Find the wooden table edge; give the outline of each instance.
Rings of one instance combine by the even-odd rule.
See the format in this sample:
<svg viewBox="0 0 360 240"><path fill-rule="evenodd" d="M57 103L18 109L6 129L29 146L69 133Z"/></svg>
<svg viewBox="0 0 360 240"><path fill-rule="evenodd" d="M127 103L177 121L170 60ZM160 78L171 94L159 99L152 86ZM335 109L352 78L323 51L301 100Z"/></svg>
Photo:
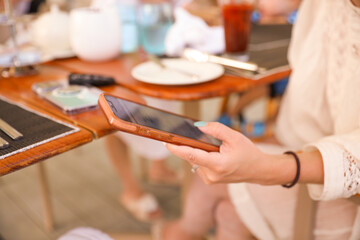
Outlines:
<svg viewBox="0 0 360 240"><path fill-rule="evenodd" d="M79 131L70 134L50 141L40 145L19 153L10 156L0 160L0 177L7 174L31 165L51 157L75 148L84 144L91 142L94 138L93 134L88 130L75 125L53 114L49 114L49 113L42 109L32 105L25 102L21 99L15 99L11 95L7 95L1 94L1 95L10 100L18 103L30 109L50 117L50 118L58 120L67 124L71 124L79 129ZM50 149L49 146L54 146Z"/></svg>

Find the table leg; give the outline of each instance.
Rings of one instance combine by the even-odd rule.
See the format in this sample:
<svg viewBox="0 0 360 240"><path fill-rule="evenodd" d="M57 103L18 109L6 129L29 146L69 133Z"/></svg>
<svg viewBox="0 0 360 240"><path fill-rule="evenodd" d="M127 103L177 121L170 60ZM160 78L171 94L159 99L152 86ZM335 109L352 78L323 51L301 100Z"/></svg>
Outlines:
<svg viewBox="0 0 360 240"><path fill-rule="evenodd" d="M313 234L315 223L315 217L317 205L316 201L312 200L308 194L307 186L304 184L300 184L299 189L296 209L295 216L293 239L296 240L309 239L307 240L315 239Z"/></svg>
<svg viewBox="0 0 360 240"><path fill-rule="evenodd" d="M138 170L139 178L143 181L148 180L148 159L145 158L141 156L137 155L136 157L138 165L139 172Z"/></svg>
<svg viewBox="0 0 360 240"><path fill-rule="evenodd" d="M44 225L46 230L48 231L52 231L54 223L53 219L53 215L51 203L49 188L45 169L44 162L40 162L37 164L38 170L38 174L40 186L41 194L43 205L43 209Z"/></svg>
<svg viewBox="0 0 360 240"><path fill-rule="evenodd" d="M189 163L185 161L183 161L183 172L184 170L183 179L181 191L181 196L182 206L184 207L186 196L188 191L193 177L193 173L191 171L191 167ZM184 101L183 106L183 114L188 117L196 119L200 119L201 112L200 111L200 101Z"/></svg>

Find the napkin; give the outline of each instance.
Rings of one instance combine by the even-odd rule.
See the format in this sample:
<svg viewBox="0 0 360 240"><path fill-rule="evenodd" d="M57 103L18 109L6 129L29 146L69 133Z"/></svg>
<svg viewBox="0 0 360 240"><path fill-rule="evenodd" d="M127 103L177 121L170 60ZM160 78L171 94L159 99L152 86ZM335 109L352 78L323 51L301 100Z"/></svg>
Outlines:
<svg viewBox="0 0 360 240"><path fill-rule="evenodd" d="M217 26L211 27L206 24L204 20L196 16L192 15L183 8L177 7L174 12L175 19L175 23L171 26L167 34L165 41L165 49L167 55L172 56L179 56L182 52L185 47L189 47L211 54L216 54L221 53L225 50L224 35L224 31L222 26Z"/></svg>

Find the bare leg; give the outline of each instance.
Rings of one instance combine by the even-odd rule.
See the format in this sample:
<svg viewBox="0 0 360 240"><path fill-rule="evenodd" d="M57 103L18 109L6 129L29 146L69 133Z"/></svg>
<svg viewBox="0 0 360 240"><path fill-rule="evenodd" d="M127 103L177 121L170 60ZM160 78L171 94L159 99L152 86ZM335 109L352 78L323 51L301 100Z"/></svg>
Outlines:
<svg viewBox="0 0 360 240"><path fill-rule="evenodd" d="M229 200L223 200L218 203L215 214L216 222L216 239L223 240L236 240L240 239L245 240L255 239L251 233L239 218L233 205Z"/></svg>
<svg viewBox="0 0 360 240"><path fill-rule="evenodd" d="M204 184L198 176L195 176L189 191L186 201L183 214L181 218L178 221L166 224L164 228L163 235L164 239L175 240L179 239L186 240L199 240L215 225L215 215L217 204L221 201L229 198L228 196L227 189L225 184L209 185Z"/></svg>
<svg viewBox="0 0 360 240"><path fill-rule="evenodd" d="M131 163L128 152L127 147L122 140L117 137L113 135L111 135L106 138L106 145L111 162L118 176L122 182L123 188L123 196L127 195L126 196L130 198L138 198L144 193L141 187L135 177L133 173Z"/></svg>
<svg viewBox="0 0 360 240"><path fill-rule="evenodd" d="M175 184L179 183L179 180L177 175L176 172L172 170L167 166L166 159L162 159L160 160L152 160L150 164L149 171L149 178L152 182L157 183L162 183L167 184L165 183L171 184Z"/></svg>
<svg viewBox="0 0 360 240"><path fill-rule="evenodd" d="M132 170L131 162L126 144L120 139L113 135L111 135L106 138L106 145L111 162L118 176L122 183L123 189L120 199L121 202L127 201L135 201L141 198L145 193L135 177ZM157 219L162 215L161 210L157 210L149 214L151 219Z"/></svg>

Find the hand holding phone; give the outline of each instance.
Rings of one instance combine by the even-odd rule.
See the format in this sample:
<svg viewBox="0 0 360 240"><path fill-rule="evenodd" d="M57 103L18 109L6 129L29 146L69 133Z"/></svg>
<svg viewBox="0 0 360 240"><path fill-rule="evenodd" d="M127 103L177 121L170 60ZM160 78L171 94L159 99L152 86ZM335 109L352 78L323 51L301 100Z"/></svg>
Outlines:
<svg viewBox="0 0 360 240"><path fill-rule="evenodd" d="M99 104L111 126L118 130L137 135L153 139L178 145L185 145L211 152L212 151L219 151L220 141L208 135L206 135L197 128L194 125L195 120L182 116L144 105L140 104L108 94L102 93L99 98Z"/></svg>

